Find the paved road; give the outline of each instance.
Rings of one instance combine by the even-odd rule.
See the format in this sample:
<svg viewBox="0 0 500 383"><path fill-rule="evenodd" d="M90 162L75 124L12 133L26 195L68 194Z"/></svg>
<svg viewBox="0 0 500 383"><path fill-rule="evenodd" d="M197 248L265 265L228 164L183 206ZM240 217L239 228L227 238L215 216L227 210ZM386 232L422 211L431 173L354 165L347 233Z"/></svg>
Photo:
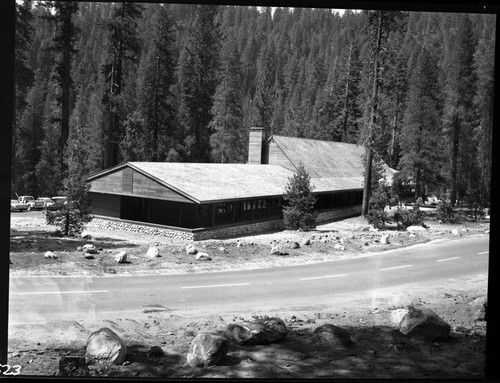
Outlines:
<svg viewBox="0 0 500 383"><path fill-rule="evenodd" d="M11 278L10 297L10 323L14 324L68 320L80 320L107 317L161 307L206 312L227 312L275 309L289 310L321 305L330 305L358 294L367 294L384 289L397 289L410 284L424 285L452 280L459 281L486 277L488 271L489 237L484 236L440 241L356 258L309 265L255 270L177 275L86 277L21 277Z"/></svg>

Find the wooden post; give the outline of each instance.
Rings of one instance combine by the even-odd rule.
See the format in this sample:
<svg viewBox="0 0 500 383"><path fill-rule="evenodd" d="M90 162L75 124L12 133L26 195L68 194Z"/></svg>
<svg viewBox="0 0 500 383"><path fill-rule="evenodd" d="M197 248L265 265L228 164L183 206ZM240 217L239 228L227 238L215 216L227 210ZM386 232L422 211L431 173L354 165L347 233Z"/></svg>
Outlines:
<svg viewBox="0 0 500 383"><path fill-rule="evenodd" d="M365 217L368 211L369 201L369 197L371 185L372 160L372 150L366 146L366 162L365 166L364 185L363 195L362 208L362 216Z"/></svg>
<svg viewBox="0 0 500 383"><path fill-rule="evenodd" d="M211 217L210 224L212 227L215 226L215 204L211 204L208 206L210 206L212 211L211 213Z"/></svg>

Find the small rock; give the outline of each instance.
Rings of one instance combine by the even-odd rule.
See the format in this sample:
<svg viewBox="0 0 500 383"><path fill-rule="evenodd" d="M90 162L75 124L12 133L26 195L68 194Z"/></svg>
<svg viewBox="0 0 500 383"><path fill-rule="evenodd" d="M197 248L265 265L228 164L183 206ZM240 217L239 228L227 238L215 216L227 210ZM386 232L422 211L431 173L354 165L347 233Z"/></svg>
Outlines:
<svg viewBox="0 0 500 383"><path fill-rule="evenodd" d="M190 255L194 255L198 252L196 248L193 244L188 244L187 246L186 244L186 249L185 249L187 254Z"/></svg>
<svg viewBox="0 0 500 383"><path fill-rule="evenodd" d="M91 244L87 244L82 247L82 249L83 251L90 254L98 254L98 250L95 245Z"/></svg>
<svg viewBox="0 0 500 383"><path fill-rule="evenodd" d="M288 253L284 251L283 245L277 244L273 246L272 245L271 252L269 253L276 255L288 255Z"/></svg>
<svg viewBox="0 0 500 383"><path fill-rule="evenodd" d="M160 256L159 253L159 249L156 247L150 247L147 252L147 257L152 260Z"/></svg>
<svg viewBox="0 0 500 383"><path fill-rule="evenodd" d="M81 233L81 238L91 240L89 239L93 239L92 238L91 234L85 231Z"/></svg>
<svg viewBox="0 0 500 383"><path fill-rule="evenodd" d="M344 251L345 249L346 248L342 245L338 244L337 243L334 247L335 250L339 250Z"/></svg>
<svg viewBox="0 0 500 383"><path fill-rule="evenodd" d="M266 318L253 321L246 321L239 323L230 324L226 331L226 335L237 343L242 345L270 344L281 340L286 336L288 331L284 322L280 318L274 317L271 318L267 317Z"/></svg>
<svg viewBox="0 0 500 383"><path fill-rule="evenodd" d="M385 234L381 236L380 243L383 244L389 244L389 239L388 241L389 235Z"/></svg>
<svg viewBox="0 0 500 383"><path fill-rule="evenodd" d="M460 236L460 233L458 229L454 229L450 232L455 236Z"/></svg>
<svg viewBox="0 0 500 383"><path fill-rule="evenodd" d="M126 263L127 261L127 255L126 251L122 251L115 255L114 259L116 263Z"/></svg>
<svg viewBox="0 0 500 383"><path fill-rule="evenodd" d="M86 253L84 253L84 258L89 259L93 259L95 258L92 254Z"/></svg>
<svg viewBox="0 0 500 383"><path fill-rule="evenodd" d="M423 231L427 230L425 228L421 226L413 225L414 226L410 226L405 229L409 232Z"/></svg>
<svg viewBox="0 0 500 383"><path fill-rule="evenodd" d="M226 248L224 247L220 247L218 248L219 252L224 253L226 252Z"/></svg>
<svg viewBox="0 0 500 383"><path fill-rule="evenodd" d="M49 259L56 259L58 258L57 255L50 251L48 251L44 254L44 258Z"/></svg>
<svg viewBox="0 0 500 383"><path fill-rule="evenodd" d="M212 260L210 256L207 253L203 252L197 252L197 254L195 256L195 260L200 261L210 261Z"/></svg>
<svg viewBox="0 0 500 383"><path fill-rule="evenodd" d="M290 243L289 246L291 249L295 249L300 248L300 244L297 242L294 241Z"/></svg>
<svg viewBox="0 0 500 383"><path fill-rule="evenodd" d="M300 245L304 246L309 245L311 245L311 239L307 238L303 238Z"/></svg>
<svg viewBox="0 0 500 383"><path fill-rule="evenodd" d="M412 233L411 234L410 232L409 237L413 237L411 238L416 237L416 235Z"/></svg>

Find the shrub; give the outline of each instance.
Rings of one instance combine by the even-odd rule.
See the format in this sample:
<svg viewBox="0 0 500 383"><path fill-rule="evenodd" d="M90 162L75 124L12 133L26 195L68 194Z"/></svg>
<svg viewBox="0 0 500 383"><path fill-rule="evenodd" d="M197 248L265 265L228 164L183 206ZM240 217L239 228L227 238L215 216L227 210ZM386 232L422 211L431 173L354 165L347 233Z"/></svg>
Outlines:
<svg viewBox="0 0 500 383"><path fill-rule="evenodd" d="M287 202L283 209L283 214L284 224L286 228L295 230L300 229L307 230L315 228L316 224L317 213L314 209L314 206L316 199L312 193L313 188L310 184L310 177L302 164L298 168L297 173L290 177L285 189L284 200Z"/></svg>
<svg viewBox="0 0 500 383"><path fill-rule="evenodd" d="M437 204L436 213L436 218L441 221L444 222L452 223L456 223L460 222L460 214L454 210L454 209L450 202L440 202Z"/></svg>
<svg viewBox="0 0 500 383"><path fill-rule="evenodd" d="M398 207L394 213L393 220L397 223L398 229L401 227L406 228L410 226L417 225L423 225L423 215L419 208L418 203L414 208L408 209L404 207Z"/></svg>
<svg viewBox="0 0 500 383"><path fill-rule="evenodd" d="M388 187L381 183L380 183L373 193L370 199L369 204L369 208L365 218L366 218L369 223L378 229L384 229L386 224L386 223L390 221L389 217L386 211L385 212L385 207L391 203L394 197L391 194Z"/></svg>

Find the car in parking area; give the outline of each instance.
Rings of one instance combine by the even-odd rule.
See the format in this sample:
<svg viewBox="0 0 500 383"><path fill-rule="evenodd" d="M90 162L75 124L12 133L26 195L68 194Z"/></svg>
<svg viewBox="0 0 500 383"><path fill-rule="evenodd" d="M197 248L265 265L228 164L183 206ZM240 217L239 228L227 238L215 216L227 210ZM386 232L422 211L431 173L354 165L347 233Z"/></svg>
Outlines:
<svg viewBox="0 0 500 383"><path fill-rule="evenodd" d="M10 210L13 211L25 211L30 210L30 208L28 204L17 201L19 200L11 199L11 206Z"/></svg>
<svg viewBox="0 0 500 383"><path fill-rule="evenodd" d="M28 210L37 209L42 209L45 207L44 206L43 202L41 202L37 201L33 196L24 195L26 196L19 196L18 198L18 202L26 204L29 206Z"/></svg>
<svg viewBox="0 0 500 383"><path fill-rule="evenodd" d="M47 208L55 204L55 203L51 198L47 197L40 197L34 202L36 202L42 203L44 208Z"/></svg>

